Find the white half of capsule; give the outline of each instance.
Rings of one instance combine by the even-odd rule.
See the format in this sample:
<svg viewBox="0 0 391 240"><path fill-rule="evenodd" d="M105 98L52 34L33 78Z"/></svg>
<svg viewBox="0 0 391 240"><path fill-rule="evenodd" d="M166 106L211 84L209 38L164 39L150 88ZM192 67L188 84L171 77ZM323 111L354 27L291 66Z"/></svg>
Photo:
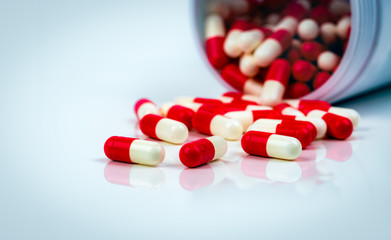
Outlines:
<svg viewBox="0 0 391 240"><path fill-rule="evenodd" d="M140 119L144 117L145 115L150 114L154 114L159 115L159 111L157 107L154 103L148 102L144 102L146 103L141 104L137 110L137 115L138 119Z"/></svg>
<svg viewBox="0 0 391 240"><path fill-rule="evenodd" d="M336 24L330 22L326 22L322 24L320 28L320 34L323 41L326 45L328 45L335 42L337 38Z"/></svg>
<svg viewBox="0 0 391 240"><path fill-rule="evenodd" d="M312 123L315 127L317 131L317 134L316 139L319 139L325 137L327 130L327 125L323 119L319 118L309 117L308 114L306 118L306 116L298 116L294 119L300 121L306 121Z"/></svg>
<svg viewBox="0 0 391 240"><path fill-rule="evenodd" d="M276 133L276 130L278 123L266 123L268 124L253 123L252 126L251 124L247 130L248 131L258 131L272 133Z"/></svg>
<svg viewBox="0 0 391 240"><path fill-rule="evenodd" d="M312 19L310 19L306 18L308 19L303 19L299 24L297 30L298 34L300 38L306 41L309 41L315 39L319 34L319 27L316 21Z"/></svg>
<svg viewBox="0 0 391 240"><path fill-rule="evenodd" d="M270 65L274 60L282 54L283 50L281 44L276 40L272 38L269 38L264 41L255 49L254 54L254 59L256 63L257 63L259 67L266 67Z"/></svg>
<svg viewBox="0 0 391 240"><path fill-rule="evenodd" d="M155 129L156 134L158 138L164 141L176 144L182 144L188 137L189 133L188 129L185 124L182 123L178 121L166 118L164 118L159 121L158 122Z"/></svg>
<svg viewBox="0 0 391 240"><path fill-rule="evenodd" d="M287 16L282 19L281 19L279 23L275 26L274 31L277 31L283 29L287 31L292 35L293 35L297 32L296 31L298 25L298 21L296 18L289 16Z"/></svg>
<svg viewBox="0 0 391 240"><path fill-rule="evenodd" d="M330 107L330 108L328 111L328 112L348 118L352 123L353 124L353 128L356 128L359 122L360 118L360 116L358 112L352 109L339 107Z"/></svg>
<svg viewBox="0 0 391 240"><path fill-rule="evenodd" d="M238 121L242 124L243 128L243 131L246 131L249 126L254 122L253 115L251 111L231 111L233 112L228 112L223 116L225 116L229 118L234 119Z"/></svg>
<svg viewBox="0 0 391 240"><path fill-rule="evenodd" d="M337 35L342 39L344 40L347 39L349 31L349 29L351 25L351 20L350 16L345 16L347 17L344 17L338 21L336 28Z"/></svg>
<svg viewBox="0 0 391 240"><path fill-rule="evenodd" d="M214 37L224 37L225 35L225 30L224 23L222 17L217 14L210 14L210 15L206 17L205 24L205 35L206 39L208 39Z"/></svg>
<svg viewBox="0 0 391 240"><path fill-rule="evenodd" d="M325 71L332 71L337 67L340 57L336 54L330 51L324 51L319 55L317 59L317 63L319 68Z"/></svg>
<svg viewBox="0 0 391 240"><path fill-rule="evenodd" d="M341 16L345 14L347 14L351 11L350 9L350 5L348 1L342 0L333 0L329 5L329 10L332 15L337 16Z"/></svg>
<svg viewBox="0 0 391 240"><path fill-rule="evenodd" d="M155 168L147 167L139 165L132 165L129 175L129 183L132 187L139 188L146 188L157 189L163 186L165 181L165 176L161 169L159 168Z"/></svg>
<svg viewBox="0 0 391 240"><path fill-rule="evenodd" d="M267 106L252 105L248 105L245 110L245 111L249 111L264 110L271 110L274 108Z"/></svg>
<svg viewBox="0 0 391 240"><path fill-rule="evenodd" d="M288 160L292 160L298 158L300 155L302 151L302 147L300 141L295 138L276 134L272 134L267 140L266 149L267 154L271 157L284 159Z"/></svg>
<svg viewBox="0 0 391 240"><path fill-rule="evenodd" d="M195 98L194 97L182 96L181 96L174 99L174 101L175 104L182 104L189 103L193 103L193 102Z"/></svg>
<svg viewBox="0 0 391 240"><path fill-rule="evenodd" d="M276 13L273 13L269 14L266 18L265 23L269 25L274 25L278 24L278 23L280 20L280 15Z"/></svg>
<svg viewBox="0 0 391 240"><path fill-rule="evenodd" d="M246 94L260 96L263 90L263 84L251 78L249 78L244 84L243 88L243 92Z"/></svg>
<svg viewBox="0 0 391 240"><path fill-rule="evenodd" d="M180 103L175 103L181 106L189 108L196 112L196 110L197 112L199 108L202 107L203 104L199 103L189 102L184 102Z"/></svg>
<svg viewBox="0 0 391 240"><path fill-rule="evenodd" d="M238 39L238 47L245 53L250 53L256 49L259 45L265 39L265 35L261 30L257 29L251 29L253 30L243 31L242 33Z"/></svg>
<svg viewBox="0 0 391 240"><path fill-rule="evenodd" d="M213 171L214 175L214 178L212 183L211 183L212 185L222 181L223 180L224 180L227 174L226 165L221 161L212 161L214 162L209 162L207 165L211 167Z"/></svg>
<svg viewBox="0 0 391 240"><path fill-rule="evenodd" d="M288 104L294 108L298 109L299 108L300 100L292 99L284 99L283 102Z"/></svg>
<svg viewBox="0 0 391 240"><path fill-rule="evenodd" d="M215 153L213 160L214 160L218 159L222 157L226 154L228 147L228 145L226 141L223 137L219 136L212 136L205 139L209 140L212 143L214 147Z"/></svg>
<svg viewBox="0 0 391 240"><path fill-rule="evenodd" d="M274 106L281 102L282 99L285 91L285 86L279 82L274 80L266 80L264 83L263 89L261 95L261 101L264 105L269 106Z"/></svg>
<svg viewBox="0 0 391 240"><path fill-rule="evenodd" d="M245 75L249 77L253 77L254 76L259 72L259 68L251 54L245 54L244 56L243 54L239 61L239 68L241 72Z"/></svg>
<svg viewBox="0 0 391 240"><path fill-rule="evenodd" d="M153 166L158 164L162 162L165 156L165 151L163 147L160 143L150 141L142 140L134 140L131 144L129 150L129 155L132 162L145 165L149 165Z"/></svg>
<svg viewBox="0 0 391 240"><path fill-rule="evenodd" d="M210 128L212 135L220 136L228 140L235 140L239 139L242 135L243 131L243 127L241 123L237 120L228 118L221 115L217 115L211 120L210 127Z"/></svg>
<svg viewBox="0 0 391 240"><path fill-rule="evenodd" d="M268 179L272 181L277 182L291 183L297 181L302 175L302 170L300 166L297 162L289 162L281 160L275 159L270 159L267 163L265 171L266 177Z"/></svg>
<svg viewBox="0 0 391 240"><path fill-rule="evenodd" d="M228 32L228 33L223 46L224 51L226 54L227 55L232 58L236 58L240 56L242 54L242 50L239 46L239 39L242 33L242 30L238 29L233 29Z"/></svg>
<svg viewBox="0 0 391 240"><path fill-rule="evenodd" d="M285 108L280 112L284 115L289 115L300 116L304 116L304 114L300 111L292 107L287 107Z"/></svg>

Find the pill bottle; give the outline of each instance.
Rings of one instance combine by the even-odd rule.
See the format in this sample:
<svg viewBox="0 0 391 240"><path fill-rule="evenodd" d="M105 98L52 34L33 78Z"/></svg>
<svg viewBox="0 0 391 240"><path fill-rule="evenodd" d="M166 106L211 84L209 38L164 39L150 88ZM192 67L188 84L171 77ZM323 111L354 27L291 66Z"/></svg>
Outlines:
<svg viewBox="0 0 391 240"><path fill-rule="evenodd" d="M328 81L319 88L304 96L305 99L317 99L335 102L363 94L369 91L383 87L391 83L391 13L391 0L351 0L350 3L352 20L350 38L345 52L337 69L332 75ZM205 40L204 35L204 19L206 15L205 8L207 0L193 0L192 5L192 18L198 47L204 61L211 71L215 78L222 82L228 89L232 89L220 76L218 72L209 64L205 52L204 44Z"/></svg>

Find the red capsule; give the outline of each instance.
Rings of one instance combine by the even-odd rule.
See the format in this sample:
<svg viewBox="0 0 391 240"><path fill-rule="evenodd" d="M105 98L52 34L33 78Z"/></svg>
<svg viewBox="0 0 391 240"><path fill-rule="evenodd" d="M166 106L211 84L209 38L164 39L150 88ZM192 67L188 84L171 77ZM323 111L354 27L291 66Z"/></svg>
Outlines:
<svg viewBox="0 0 391 240"><path fill-rule="evenodd" d="M301 59L301 55L299 50L294 48L291 48L288 52L286 56L286 59L290 62L288 63L292 64Z"/></svg>
<svg viewBox="0 0 391 240"><path fill-rule="evenodd" d="M308 82L313 77L317 70L317 69L314 65L309 62L305 60L299 60L295 62L292 67L292 74L294 78L298 81L303 82Z"/></svg>

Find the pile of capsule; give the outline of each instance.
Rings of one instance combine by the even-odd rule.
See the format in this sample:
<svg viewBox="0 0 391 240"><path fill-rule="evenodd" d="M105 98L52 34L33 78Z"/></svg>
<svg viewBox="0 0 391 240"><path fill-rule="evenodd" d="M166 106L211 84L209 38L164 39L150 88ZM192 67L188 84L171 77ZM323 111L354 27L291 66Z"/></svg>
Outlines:
<svg viewBox="0 0 391 240"><path fill-rule="evenodd" d="M134 108L142 133L151 138L179 145L184 143L189 135L189 131L193 130L212 137L202 138L182 145L179 152L179 159L186 167L196 167L222 157L227 151L228 145L226 140L233 141L240 140L242 148L246 153L259 156L291 160L298 158L304 148L308 147L314 140L328 137L343 140L349 138L359 121L359 115L355 110L331 106L328 102L317 100L284 100L273 107L262 105L259 97L237 92L228 92L217 98L178 97L171 103L165 103L159 109L155 103L147 99L141 99L136 102ZM162 162L165 156L165 149L159 142L132 138L114 136L108 139L103 147L107 158L118 161L148 165L156 165Z"/></svg>
<svg viewBox="0 0 391 240"><path fill-rule="evenodd" d="M210 63L220 74L222 79L238 91L259 96L264 105L274 106L283 98L299 98L318 88L328 80L331 75L337 68L340 60L346 48L350 33L351 24L350 7L349 2L345 0L265 0L261 1L251 0L216 0L206 2L207 15L205 17L205 44L206 54Z"/></svg>

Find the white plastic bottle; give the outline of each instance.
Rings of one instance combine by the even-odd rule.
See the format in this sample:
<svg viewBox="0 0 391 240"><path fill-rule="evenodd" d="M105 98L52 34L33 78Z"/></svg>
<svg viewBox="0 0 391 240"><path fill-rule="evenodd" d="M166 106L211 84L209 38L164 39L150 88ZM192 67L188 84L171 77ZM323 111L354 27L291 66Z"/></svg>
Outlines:
<svg viewBox="0 0 391 240"><path fill-rule="evenodd" d="M327 82L320 87L304 97L306 99L317 99L335 102L359 95L384 86L391 83L391 13L391 0L350 0L351 9L352 23L350 37L347 47L338 68ZM213 74L229 88L232 88L222 80L217 71L210 66L206 58L204 49L203 32L203 19L205 15L205 6L206 0L193 0L193 20L195 27L195 33L198 40L198 46L203 58Z"/></svg>

